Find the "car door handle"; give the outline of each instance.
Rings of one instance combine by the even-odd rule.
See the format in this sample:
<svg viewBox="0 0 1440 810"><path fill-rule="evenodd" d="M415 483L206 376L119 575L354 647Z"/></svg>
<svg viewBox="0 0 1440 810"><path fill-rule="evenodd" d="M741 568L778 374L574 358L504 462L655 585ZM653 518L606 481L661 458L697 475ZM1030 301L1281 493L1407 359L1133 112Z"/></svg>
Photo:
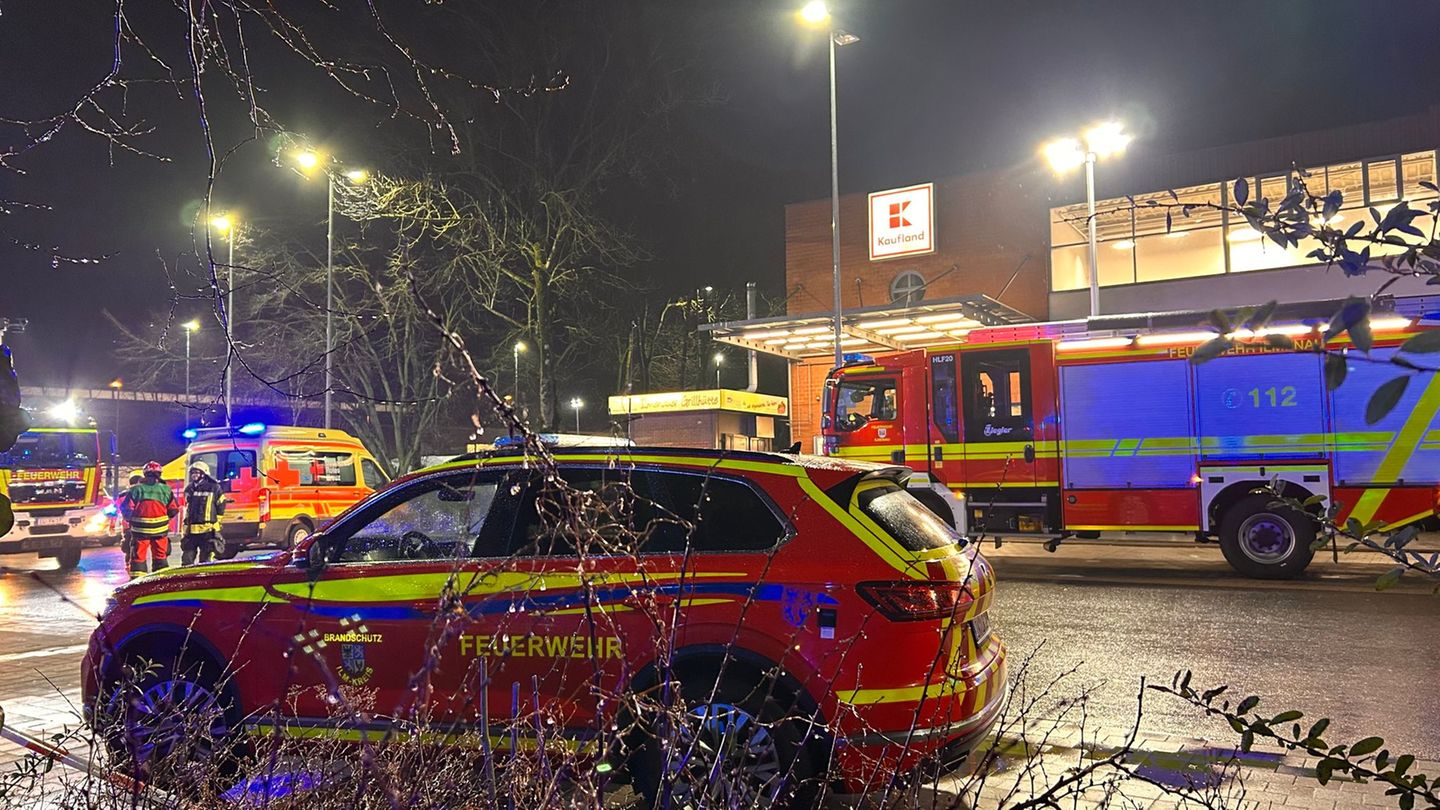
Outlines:
<svg viewBox="0 0 1440 810"><path fill-rule="evenodd" d="M1036 453L1033 445L1027 444L1024 448L1024 458L1027 463L1033 463L1036 459Z"/></svg>

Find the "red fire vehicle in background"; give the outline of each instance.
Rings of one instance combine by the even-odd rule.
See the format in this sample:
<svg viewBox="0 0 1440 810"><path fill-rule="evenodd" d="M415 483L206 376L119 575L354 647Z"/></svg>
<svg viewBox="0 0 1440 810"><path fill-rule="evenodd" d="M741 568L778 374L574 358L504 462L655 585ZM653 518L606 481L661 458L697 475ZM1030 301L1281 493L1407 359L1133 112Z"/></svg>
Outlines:
<svg viewBox="0 0 1440 810"><path fill-rule="evenodd" d="M1218 540L1229 563L1245 575L1267 578L1293 577L1309 565L1317 523L1254 490L1277 483L1284 495L1304 499L1316 494L1341 505L1338 520L1381 521L1388 530L1433 517L1435 488L1440 479L1440 374L1414 374L1397 406L1373 424L1367 421L1366 405L1379 386L1408 372L1388 361L1399 345L1422 329L1420 299L1395 299L1395 311L1371 314L1374 347L1365 359L1343 335L1323 345L1347 352L1348 373L1340 387L1328 391L1320 346L1326 324L1340 301L1282 307L1266 330L1235 332L1236 348L1203 363L1190 362L1196 348L1217 335L1197 330L1204 313L1100 317L1085 321L984 328L970 332L963 343L872 358L852 355L827 380L822 428L827 454L908 465L958 497L951 504L957 524L992 535L1032 534L1057 536L1114 531L1184 532ZM1278 349L1264 340L1267 333L1289 336L1296 348Z"/></svg>

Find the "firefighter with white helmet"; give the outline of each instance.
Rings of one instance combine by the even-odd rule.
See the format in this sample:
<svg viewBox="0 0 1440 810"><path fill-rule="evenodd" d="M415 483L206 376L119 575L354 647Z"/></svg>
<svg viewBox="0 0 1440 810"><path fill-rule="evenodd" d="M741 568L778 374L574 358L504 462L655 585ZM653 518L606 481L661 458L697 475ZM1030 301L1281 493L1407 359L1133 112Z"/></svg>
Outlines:
<svg viewBox="0 0 1440 810"><path fill-rule="evenodd" d="M207 463L197 459L189 465L189 481L184 491L184 517L181 543L182 551L182 565L208 562L223 551L224 543L221 534L221 519L225 509L225 499L221 485L212 475Z"/></svg>

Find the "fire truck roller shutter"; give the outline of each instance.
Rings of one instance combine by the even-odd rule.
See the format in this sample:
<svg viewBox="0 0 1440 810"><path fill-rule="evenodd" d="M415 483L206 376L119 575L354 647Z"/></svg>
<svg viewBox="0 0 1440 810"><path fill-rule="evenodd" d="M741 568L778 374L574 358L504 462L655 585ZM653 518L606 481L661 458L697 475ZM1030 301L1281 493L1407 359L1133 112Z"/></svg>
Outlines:
<svg viewBox="0 0 1440 810"><path fill-rule="evenodd" d="M1063 484L1069 489L1189 488L1196 466L1192 444L1188 361L1182 360L1113 363L1061 367Z"/></svg>
<svg viewBox="0 0 1440 810"><path fill-rule="evenodd" d="M1346 381L1331 394L1334 429L1334 474L1336 481L1350 485L1393 484L1402 479L1406 485L1433 485L1440 481L1440 384L1440 375L1417 375L1413 377L1395 408L1374 425L1365 422L1365 410L1370 397L1379 386L1403 372L1386 362L1349 361ZM1383 361L1395 355L1394 349L1378 349L1372 352L1372 359Z"/></svg>
<svg viewBox="0 0 1440 810"><path fill-rule="evenodd" d="M1203 461L1320 458L1327 450L1324 416L1324 389L1322 358L1312 352L1220 357L1194 367L1201 457Z"/></svg>

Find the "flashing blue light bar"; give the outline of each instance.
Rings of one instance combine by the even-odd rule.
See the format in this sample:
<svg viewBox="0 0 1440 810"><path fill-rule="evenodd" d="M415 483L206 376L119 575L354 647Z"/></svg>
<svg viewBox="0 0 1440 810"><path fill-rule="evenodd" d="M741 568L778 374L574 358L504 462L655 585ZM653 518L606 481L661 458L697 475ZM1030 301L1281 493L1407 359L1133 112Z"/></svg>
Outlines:
<svg viewBox="0 0 1440 810"><path fill-rule="evenodd" d="M842 363L847 366L852 365L869 365L875 362L873 357L862 353L846 353L842 355Z"/></svg>
<svg viewBox="0 0 1440 810"><path fill-rule="evenodd" d="M187 428L181 433L182 437L188 440L194 440L198 435L198 430L194 428Z"/></svg>
<svg viewBox="0 0 1440 810"><path fill-rule="evenodd" d="M267 426L264 423L255 422L245 424L237 429L238 433L249 436L258 435L264 432Z"/></svg>

